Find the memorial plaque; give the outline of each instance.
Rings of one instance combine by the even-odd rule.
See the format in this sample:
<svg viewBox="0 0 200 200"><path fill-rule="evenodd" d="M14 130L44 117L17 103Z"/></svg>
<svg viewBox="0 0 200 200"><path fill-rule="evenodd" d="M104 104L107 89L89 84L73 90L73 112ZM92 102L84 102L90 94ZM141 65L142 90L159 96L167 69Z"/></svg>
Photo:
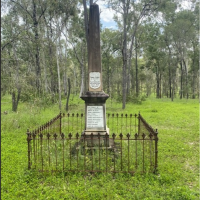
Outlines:
<svg viewBox="0 0 200 200"><path fill-rule="evenodd" d="M90 72L89 76L90 74L90 77L89 82L90 86L92 89L96 89L100 87L101 83L100 76L100 72Z"/></svg>
<svg viewBox="0 0 200 200"><path fill-rule="evenodd" d="M87 128L103 128L104 126L103 108L103 106L87 106Z"/></svg>

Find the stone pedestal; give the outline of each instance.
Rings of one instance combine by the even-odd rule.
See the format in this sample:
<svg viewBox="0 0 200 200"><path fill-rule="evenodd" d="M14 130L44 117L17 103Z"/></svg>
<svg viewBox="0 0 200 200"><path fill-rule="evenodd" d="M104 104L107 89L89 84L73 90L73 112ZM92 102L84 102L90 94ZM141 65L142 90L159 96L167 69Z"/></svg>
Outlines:
<svg viewBox="0 0 200 200"><path fill-rule="evenodd" d="M106 132L109 136L109 129L106 125L106 101L109 97L109 95L103 92L93 92L89 91L84 94L80 97L85 101L85 128L84 132L85 136L89 138L91 137L91 133L93 133L94 142L94 146L95 145L99 144L99 140L97 138L99 132L101 138L100 140L100 144L103 146L105 146L105 142L106 138L105 139Z"/></svg>

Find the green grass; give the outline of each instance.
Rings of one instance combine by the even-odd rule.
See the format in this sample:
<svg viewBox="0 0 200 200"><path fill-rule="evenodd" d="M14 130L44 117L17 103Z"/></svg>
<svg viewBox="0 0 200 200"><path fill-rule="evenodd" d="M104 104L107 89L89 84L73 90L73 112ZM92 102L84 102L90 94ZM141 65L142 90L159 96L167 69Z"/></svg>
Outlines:
<svg viewBox="0 0 200 200"><path fill-rule="evenodd" d="M110 200L121 199L140 199L187 200L199 199L199 107L198 100L174 99L174 103L167 99L160 99L150 98L140 104L141 105L128 103L125 110L121 110L121 104L109 99L106 104L107 112L130 113L140 113L152 127L158 129L158 168L159 172L157 175L151 174L137 175L133 176L126 174L116 174L113 178L113 175L104 173L92 175L84 175L80 173L71 173L65 174L61 173L53 174L44 174L31 170L27 170L28 163L27 160L27 149L26 132L27 128L34 129L48 121L59 113L58 105L53 105L45 108L39 107L35 102L27 103L20 103L17 114L11 111L11 99L9 95L2 98L1 115L1 174L1 191L2 199L11 200L21 199L44 200L49 199L53 200L62 199L106 199ZM84 112L84 102L76 96L70 101L69 110L70 113ZM3 114L5 110L8 114Z"/></svg>

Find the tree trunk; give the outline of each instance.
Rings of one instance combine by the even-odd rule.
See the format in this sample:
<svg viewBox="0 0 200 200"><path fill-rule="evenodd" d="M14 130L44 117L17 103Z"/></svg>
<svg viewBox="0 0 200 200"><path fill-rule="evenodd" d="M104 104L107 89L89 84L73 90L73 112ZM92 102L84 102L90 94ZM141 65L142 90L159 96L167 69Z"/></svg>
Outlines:
<svg viewBox="0 0 200 200"><path fill-rule="evenodd" d="M47 76L46 67L45 57L44 52L43 50L42 54L43 60L44 71L44 75L45 89L46 94L48 91Z"/></svg>
<svg viewBox="0 0 200 200"><path fill-rule="evenodd" d="M192 99L195 99L195 73L194 66L194 62L193 60L192 69Z"/></svg>
<svg viewBox="0 0 200 200"><path fill-rule="evenodd" d="M129 63L128 61L128 67L127 80L127 95L131 94L130 93L130 89L131 81L130 76L131 76L130 72L131 66L131 55L129 55L129 60L128 58Z"/></svg>
<svg viewBox="0 0 200 200"><path fill-rule="evenodd" d="M77 68L73 67L74 77L74 88L72 93L76 95L77 93L77 76L76 69Z"/></svg>
<svg viewBox="0 0 200 200"><path fill-rule="evenodd" d="M128 15L127 10L125 4L125 2L123 2L124 17L123 22L123 45L122 49L123 65L123 69L122 86L122 109L125 109L126 101L126 95L127 89L126 91L127 81L127 13Z"/></svg>
<svg viewBox="0 0 200 200"><path fill-rule="evenodd" d="M19 83L19 65L17 56L15 48L15 43L12 44L13 47L14 57L16 61L16 67L15 78L16 76L14 83L15 83L13 87L15 88L16 87L18 94L17 92L17 97L16 99L15 89L13 89L12 94L12 111L16 112L17 111L18 103L20 99L21 89L21 87Z"/></svg>
<svg viewBox="0 0 200 200"><path fill-rule="evenodd" d="M137 40L135 37L135 60L136 74L136 78L135 76L136 80L136 95L138 98L139 94L139 89L138 76L138 68L137 55Z"/></svg>
<svg viewBox="0 0 200 200"><path fill-rule="evenodd" d="M18 107L19 100L20 100L21 89L20 87L17 91L17 99L16 96L15 91L12 92L12 111L16 112Z"/></svg>
<svg viewBox="0 0 200 200"><path fill-rule="evenodd" d="M171 71L170 67L171 69L170 63L169 61L169 98L171 98L172 94L172 86L171 75Z"/></svg>
<svg viewBox="0 0 200 200"><path fill-rule="evenodd" d="M191 66L192 70L192 86L191 84L192 90L192 99L195 99L195 55L196 53L195 48L195 44L193 41L192 45L193 43L193 53L192 64L192 68Z"/></svg>
<svg viewBox="0 0 200 200"><path fill-rule="evenodd" d="M168 47L169 51L168 66L168 71L169 75L168 73L169 77L169 98L173 97L172 96L172 81L171 66L171 51L169 45Z"/></svg>
<svg viewBox="0 0 200 200"><path fill-rule="evenodd" d="M64 95L66 96L67 94L67 64L66 66L67 60L67 46L65 41L65 58L64 63L65 63L64 67L63 82Z"/></svg>
<svg viewBox="0 0 200 200"><path fill-rule="evenodd" d="M173 75L172 80L172 88L171 97L171 101L175 100L174 99L174 93L175 81L175 77Z"/></svg>
<svg viewBox="0 0 200 200"><path fill-rule="evenodd" d="M66 106L66 111L68 111L68 107L70 94L71 87L70 82L70 78L68 78L68 92Z"/></svg>
<svg viewBox="0 0 200 200"><path fill-rule="evenodd" d="M127 84L126 73L126 62L128 61L124 60L125 59L127 58L124 58L123 61L123 76L122 91L122 109L125 109L126 101L126 84L127 86L126 82Z"/></svg>
<svg viewBox="0 0 200 200"><path fill-rule="evenodd" d="M181 79L180 92L180 99L184 98L183 97L183 72L182 61L180 62L181 70Z"/></svg>
<svg viewBox="0 0 200 200"><path fill-rule="evenodd" d="M183 63L185 68L186 80L186 86L185 84L186 90L186 98L188 99L189 98L188 87L188 75L187 66L185 61L183 58Z"/></svg>
<svg viewBox="0 0 200 200"><path fill-rule="evenodd" d="M66 70L64 70L63 79L64 95L66 96L67 94L67 79Z"/></svg>
<svg viewBox="0 0 200 200"><path fill-rule="evenodd" d="M128 66L127 82L127 93L129 96L130 92L131 82L133 83L133 79L132 78L132 82L131 80L131 76L133 78L131 75L131 71L132 61L132 56L133 48L134 38L136 37L132 36L130 49L129 53ZM136 46L135 48L137 48Z"/></svg>
<svg viewBox="0 0 200 200"><path fill-rule="evenodd" d="M83 63L81 63L81 85L80 96L82 96L82 95L85 91L85 86L84 82L85 78L85 72Z"/></svg>
<svg viewBox="0 0 200 200"><path fill-rule="evenodd" d="M59 58L59 49L58 51L59 45L59 41L56 48L56 53L57 67L58 81L58 86L59 100L59 107L60 111L62 107L61 100L61 90L60 77L60 73Z"/></svg>
<svg viewBox="0 0 200 200"><path fill-rule="evenodd" d="M38 25L37 17L36 4L34 0L32 0L33 6L33 21L34 27L35 43L35 52L36 68L36 84L37 92L39 93L41 88L40 84L41 70L39 56L39 42Z"/></svg>
<svg viewBox="0 0 200 200"><path fill-rule="evenodd" d="M53 38L52 40L53 36L52 29L51 21L49 22L50 24L51 25L47 26L47 23L45 18L44 17L46 23L47 29L48 46L49 47L48 50L49 54L48 55L49 57L48 62L49 66L48 67L50 71L50 91L52 94L56 92L55 89L54 73L53 72L53 50L52 46L53 48L52 42Z"/></svg>
<svg viewBox="0 0 200 200"><path fill-rule="evenodd" d="M155 68L157 69L156 74L156 84L157 82L156 89L156 98L159 98L160 97L159 93L160 89L159 78L158 66Z"/></svg>
<svg viewBox="0 0 200 200"><path fill-rule="evenodd" d="M162 91L161 93L162 89L161 91L162 85L161 86L162 81L161 83L162 77L161 72L160 74L159 83L160 83L159 87L160 89L159 94L159 98L162 98Z"/></svg>

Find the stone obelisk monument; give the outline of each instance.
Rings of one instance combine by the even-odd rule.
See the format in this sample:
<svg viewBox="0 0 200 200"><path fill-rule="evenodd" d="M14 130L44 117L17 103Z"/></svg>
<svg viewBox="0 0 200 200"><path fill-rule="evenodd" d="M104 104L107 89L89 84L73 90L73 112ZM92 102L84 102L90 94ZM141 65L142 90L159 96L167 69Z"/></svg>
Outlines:
<svg viewBox="0 0 200 200"><path fill-rule="evenodd" d="M95 4L90 5L89 18L89 28L88 33L89 37L88 56L88 91L87 91L79 97L85 101L85 127L84 134L90 136L92 132L95 138L100 132L102 142L107 131L109 135L109 130L106 125L106 101L110 96L103 91L102 76L101 56L100 39L100 30L99 9L99 5Z"/></svg>

